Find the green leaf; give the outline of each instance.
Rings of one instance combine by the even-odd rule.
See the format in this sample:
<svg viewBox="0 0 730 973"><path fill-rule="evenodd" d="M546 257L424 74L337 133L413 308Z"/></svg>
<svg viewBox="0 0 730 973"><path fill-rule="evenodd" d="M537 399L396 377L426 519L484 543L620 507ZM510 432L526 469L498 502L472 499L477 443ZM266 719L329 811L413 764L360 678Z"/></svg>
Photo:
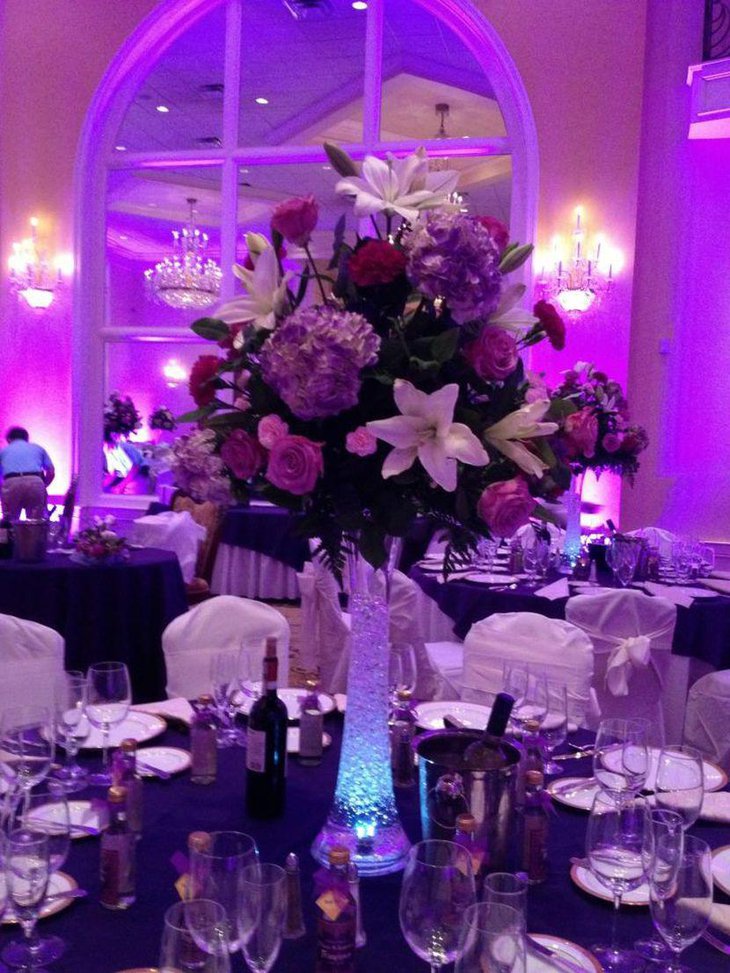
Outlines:
<svg viewBox="0 0 730 973"><path fill-rule="evenodd" d="M551 400L550 406L545 416L545 421L550 421L559 422L568 416L578 411L576 405L569 399L556 398Z"/></svg>
<svg viewBox="0 0 730 973"><path fill-rule="evenodd" d="M304 270L303 270L295 299L295 307L299 307L303 300L306 294L308 284L312 276L311 272L308 266L305 266Z"/></svg>
<svg viewBox="0 0 730 973"><path fill-rule="evenodd" d="M229 329L227 324L219 319L211 318L202 318L195 321L191 327L194 333L207 340L215 341L219 341L225 338L229 335Z"/></svg>
<svg viewBox="0 0 730 973"><path fill-rule="evenodd" d="M217 413L209 417L206 422L207 427L224 429L228 427L247 427L255 424L255 420L252 420L248 413L238 410Z"/></svg>
<svg viewBox="0 0 730 973"><path fill-rule="evenodd" d="M359 539L359 549L362 555L373 567L378 568L384 564L387 558L387 552L385 546L385 534L383 530L376 525L371 524L366 528L362 530Z"/></svg>
<svg viewBox="0 0 730 973"><path fill-rule="evenodd" d="M532 244L527 244L517 247L504 254L500 263L499 269L502 274L507 274L519 268L528 258L534 249Z"/></svg>
<svg viewBox="0 0 730 973"><path fill-rule="evenodd" d="M458 345L460 333L458 328L452 328L443 332L433 340L432 349L432 353L435 360L440 363L444 363L451 360L455 355Z"/></svg>
<svg viewBox="0 0 730 973"><path fill-rule="evenodd" d="M551 523L560 526L557 519L557 513L552 511L538 503L532 512L531 516L546 523Z"/></svg>
<svg viewBox="0 0 730 973"><path fill-rule="evenodd" d="M337 173L343 177L358 176L359 172L356 164L346 152L338 146L329 142L324 142L324 148L330 162Z"/></svg>
<svg viewBox="0 0 730 973"><path fill-rule="evenodd" d="M179 423L196 423L208 417L215 408L210 406L204 406L176 417L176 421Z"/></svg>

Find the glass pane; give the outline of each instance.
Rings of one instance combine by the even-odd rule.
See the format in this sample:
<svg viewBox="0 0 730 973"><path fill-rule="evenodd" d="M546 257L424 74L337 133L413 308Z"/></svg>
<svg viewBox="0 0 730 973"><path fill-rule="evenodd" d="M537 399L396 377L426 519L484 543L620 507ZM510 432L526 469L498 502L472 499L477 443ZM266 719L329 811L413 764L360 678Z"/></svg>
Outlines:
<svg viewBox="0 0 730 973"><path fill-rule="evenodd" d="M157 297L145 279L145 272L175 254L173 233L188 225L190 215L189 199L193 199L194 220L197 229L210 237L202 259L220 262L220 171L217 167L132 170L112 171L109 175L107 203L108 325L115 327L185 326L201 315L202 310L176 308ZM217 300L217 294L211 293L209 298Z"/></svg>
<svg viewBox="0 0 730 973"><path fill-rule="evenodd" d="M247 0L244 4L241 61L241 90L239 141L241 145L320 144L323 140L358 142L362 140L362 99L366 12L353 9L349 1L335 0L323 6L321 16L299 18L291 12L300 13L305 5L298 0Z"/></svg>
<svg viewBox="0 0 730 973"><path fill-rule="evenodd" d="M450 138L479 138L505 135L504 121L487 77L463 42L442 22L411 0L386 4L383 52L383 86L380 141L411 139L431 139L439 135L443 115L443 133ZM436 105L447 107L441 112L437 111Z"/></svg>
<svg viewBox="0 0 730 973"><path fill-rule="evenodd" d="M167 50L140 87L124 118L117 137L117 151L150 151L217 147L222 136L224 63L225 3L199 21Z"/></svg>
<svg viewBox="0 0 730 973"><path fill-rule="evenodd" d="M509 226L510 220L512 169L510 156L487 156L467 159L450 159L446 156L444 168L459 170L460 175L457 191L462 200L462 208L473 215L487 215L496 217Z"/></svg>

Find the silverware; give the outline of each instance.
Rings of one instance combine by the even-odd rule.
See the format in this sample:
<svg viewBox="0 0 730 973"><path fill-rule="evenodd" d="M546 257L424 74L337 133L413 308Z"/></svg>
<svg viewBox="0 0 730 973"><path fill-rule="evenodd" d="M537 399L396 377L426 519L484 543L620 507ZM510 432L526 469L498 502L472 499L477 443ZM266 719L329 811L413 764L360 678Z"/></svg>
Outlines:
<svg viewBox="0 0 730 973"><path fill-rule="evenodd" d="M88 896L88 891L82 888L74 888L47 895L44 900L44 904L53 901L63 899L79 899Z"/></svg>
<svg viewBox="0 0 730 973"><path fill-rule="evenodd" d="M446 729L454 729L459 730L467 728L464 722L452 714L445 714L443 718L443 724Z"/></svg>
<svg viewBox="0 0 730 973"><path fill-rule="evenodd" d="M598 786L596 780L592 778L587 778L583 781L578 783L571 783L567 785L563 782L562 786L558 785L552 785L553 792L561 796L565 796L594 788Z"/></svg>
<svg viewBox="0 0 730 973"><path fill-rule="evenodd" d="M561 969L573 973L583 973L583 968L574 963L563 955L557 951L550 949L528 934L527 937L528 948L533 950L540 955L550 959L557 969Z"/></svg>
<svg viewBox="0 0 730 973"><path fill-rule="evenodd" d="M153 766L141 761L137 757L136 764L137 768L142 771L164 780L171 780L172 774L159 768Z"/></svg>
<svg viewBox="0 0 730 973"><path fill-rule="evenodd" d="M74 832L85 835L94 836L100 836L101 830L97 827L89 826L77 823L72 823L70 829L73 836Z"/></svg>
<svg viewBox="0 0 730 973"><path fill-rule="evenodd" d="M723 953L730 956L730 946L724 943L712 934L708 929L701 935L711 946Z"/></svg>
<svg viewBox="0 0 730 973"><path fill-rule="evenodd" d="M582 751L572 753L555 755L551 758L555 761L563 761L573 759L580 759L593 756L596 751L594 750Z"/></svg>

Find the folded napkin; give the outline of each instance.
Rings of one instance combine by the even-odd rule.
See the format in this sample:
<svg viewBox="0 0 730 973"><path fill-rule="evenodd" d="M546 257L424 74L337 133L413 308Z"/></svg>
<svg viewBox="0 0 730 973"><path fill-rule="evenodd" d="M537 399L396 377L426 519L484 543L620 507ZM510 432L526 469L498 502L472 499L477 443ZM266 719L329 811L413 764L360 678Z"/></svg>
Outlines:
<svg viewBox="0 0 730 973"><path fill-rule="evenodd" d="M710 574L710 578L717 579L730 580L730 571L718 570L713 570Z"/></svg>
<svg viewBox="0 0 730 973"><path fill-rule="evenodd" d="M709 923L710 927L730 935L730 905L714 903L712 907ZM698 899L683 899L683 904L689 909L693 909L696 911L704 911L704 905L700 899L698 904Z"/></svg>
<svg viewBox="0 0 730 973"><path fill-rule="evenodd" d="M681 607L690 607L695 597L700 597L704 596L705 592L691 587L668 585L664 585L656 582L646 581L643 586L651 595L663 598Z"/></svg>
<svg viewBox="0 0 730 973"><path fill-rule="evenodd" d="M343 713L346 711L347 698L346 694L340 693L335 693L333 697L335 702L336 708L338 712Z"/></svg>
<svg viewBox="0 0 730 973"><path fill-rule="evenodd" d="M719 791L705 793L700 814L701 819L717 822L730 824L730 792Z"/></svg>
<svg viewBox="0 0 730 973"><path fill-rule="evenodd" d="M556 581L535 591L535 595L551 600L556 600L569 597L568 579L565 576Z"/></svg>
<svg viewBox="0 0 730 973"><path fill-rule="evenodd" d="M714 576L711 578L699 580L701 584L718 592L723 594L730 595L730 580L724 580Z"/></svg>
<svg viewBox="0 0 730 973"><path fill-rule="evenodd" d="M134 711L148 713L165 718L176 720L190 726L192 722L194 711L188 700L181 698L174 698L156 702L136 704L129 708Z"/></svg>

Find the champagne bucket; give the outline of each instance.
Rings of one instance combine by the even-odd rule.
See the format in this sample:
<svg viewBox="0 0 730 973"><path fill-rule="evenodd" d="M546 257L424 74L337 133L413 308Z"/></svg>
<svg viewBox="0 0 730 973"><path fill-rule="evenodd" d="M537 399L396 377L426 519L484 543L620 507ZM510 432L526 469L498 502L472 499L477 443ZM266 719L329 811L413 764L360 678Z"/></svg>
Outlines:
<svg viewBox="0 0 730 973"><path fill-rule="evenodd" d="M48 532L48 521L43 519L28 519L24 521L14 521L13 526L14 550L16 560L23 562L39 562L44 560L47 552Z"/></svg>
<svg viewBox="0 0 730 973"><path fill-rule="evenodd" d="M468 769L463 756L469 745L483 736L478 730L438 730L421 735L414 743L418 758L419 794L423 838L453 840L456 829L456 818L460 813L469 812L476 818L477 836L487 847L487 867L488 871L503 870L506 866L516 818L515 805L516 784L520 754L515 747L507 743L500 744L505 763L500 769L479 771Z"/></svg>

